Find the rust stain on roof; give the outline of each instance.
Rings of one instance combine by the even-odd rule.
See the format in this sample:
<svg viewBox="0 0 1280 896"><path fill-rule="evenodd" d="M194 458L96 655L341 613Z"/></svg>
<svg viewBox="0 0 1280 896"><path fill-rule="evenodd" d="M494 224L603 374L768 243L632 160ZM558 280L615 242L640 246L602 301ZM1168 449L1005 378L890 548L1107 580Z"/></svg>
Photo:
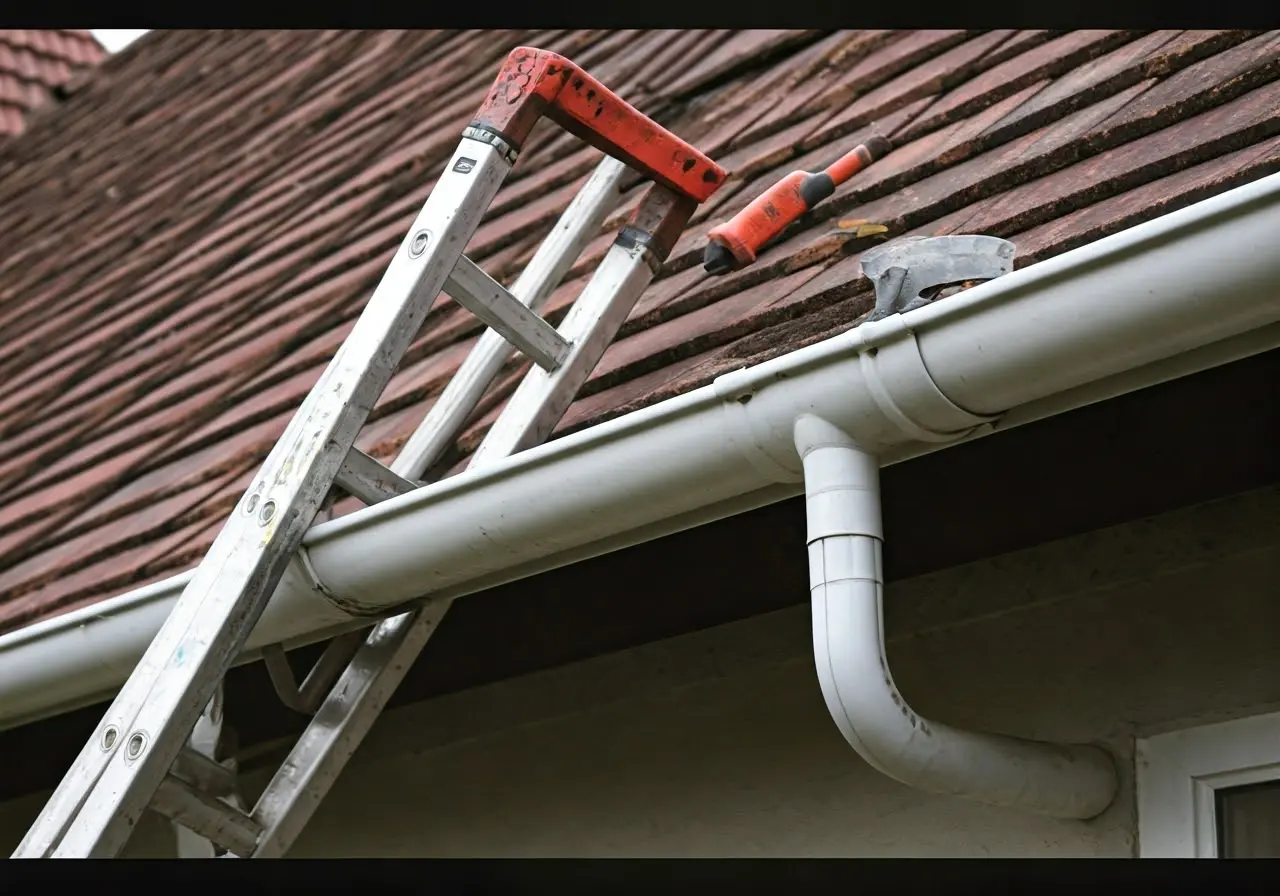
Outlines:
<svg viewBox="0 0 1280 896"><path fill-rule="evenodd" d="M869 244L830 234L834 218L872 219L901 234L979 232L1013 239L1024 266L1280 169L1280 33L1235 31L839 31L578 31L459 32L159 32L93 74L59 106L0 147L0 215L7 237L0 263L0 321L7 349L0 362L0 599L0 630L12 629L171 575L197 562L237 497L351 326L510 48L528 44L560 52L731 171L729 182L696 216L556 432L568 433L706 384L719 375L855 327L874 300L857 258ZM509 283L589 174L600 154L550 126L539 125L467 251L492 276ZM877 131L892 139L894 150L791 228L745 270L712 279L699 266L707 234L788 171L820 168ZM475 319L441 296L357 443L388 460L422 418L480 332ZM442 466L455 472L480 439L524 371L509 365ZM546 306L553 322L563 316L623 221L614 214ZM16 46L0 32L0 78ZM633 208L641 184L622 203Z"/></svg>

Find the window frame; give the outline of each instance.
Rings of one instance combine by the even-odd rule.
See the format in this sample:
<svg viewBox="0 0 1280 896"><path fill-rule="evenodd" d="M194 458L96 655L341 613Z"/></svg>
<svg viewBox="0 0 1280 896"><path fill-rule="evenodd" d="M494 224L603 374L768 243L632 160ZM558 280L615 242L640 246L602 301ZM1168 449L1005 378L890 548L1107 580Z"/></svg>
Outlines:
<svg viewBox="0 0 1280 896"><path fill-rule="evenodd" d="M1135 744L1139 855L1144 858L1217 858L1218 852L1216 790L1280 780L1280 711L1184 729L1137 740Z"/></svg>

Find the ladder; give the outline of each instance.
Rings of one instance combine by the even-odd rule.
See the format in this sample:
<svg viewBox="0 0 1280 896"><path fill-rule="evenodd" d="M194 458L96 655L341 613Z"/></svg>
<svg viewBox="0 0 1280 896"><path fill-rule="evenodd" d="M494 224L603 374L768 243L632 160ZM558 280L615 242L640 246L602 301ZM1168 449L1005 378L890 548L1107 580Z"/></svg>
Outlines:
<svg viewBox="0 0 1280 896"><path fill-rule="evenodd" d="M18 857L115 857L145 810L153 810L226 851L226 857L275 857L286 853L448 609L448 601L429 602L377 624L365 637L359 631L333 639L300 688L279 646L263 654L285 704L312 714L311 721L251 812L234 803L234 765L217 761L209 741L221 725L221 684L334 485L370 505L412 491L457 435L514 349L534 362L472 458L469 467L490 465L546 439L665 260L694 210L724 182L725 170L626 103L566 57L522 46L512 51L354 327L265 460L149 647L14 854ZM536 122L544 116L607 154L509 292L462 254ZM489 326L390 468L353 447L357 435L441 290ZM536 314L616 205L627 168L653 182L557 330Z"/></svg>

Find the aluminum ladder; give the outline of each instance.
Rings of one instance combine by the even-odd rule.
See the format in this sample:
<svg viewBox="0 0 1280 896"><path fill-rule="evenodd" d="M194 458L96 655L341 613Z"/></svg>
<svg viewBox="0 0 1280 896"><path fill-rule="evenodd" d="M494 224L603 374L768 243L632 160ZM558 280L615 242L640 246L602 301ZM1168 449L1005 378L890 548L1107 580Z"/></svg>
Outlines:
<svg viewBox="0 0 1280 896"><path fill-rule="evenodd" d="M13 857L113 857L120 852L145 809L158 812L234 857L280 857L292 844L448 609L449 601L432 602L331 642L299 689L279 646L264 653L268 669L287 705L313 714L308 726L251 812L234 804L234 765L216 761L212 747L221 724L221 684L334 485L370 505L424 486L419 480L455 439L514 348L534 363L469 463L474 469L546 440L674 245L695 209L724 182L725 170L629 105L569 60L551 52L523 47L513 50L351 332L276 443L148 649L18 848ZM535 124L543 115L607 154L509 292L462 254ZM353 447L357 435L442 289L489 327L390 468ZM627 167L653 183L557 330L536 314L613 210Z"/></svg>

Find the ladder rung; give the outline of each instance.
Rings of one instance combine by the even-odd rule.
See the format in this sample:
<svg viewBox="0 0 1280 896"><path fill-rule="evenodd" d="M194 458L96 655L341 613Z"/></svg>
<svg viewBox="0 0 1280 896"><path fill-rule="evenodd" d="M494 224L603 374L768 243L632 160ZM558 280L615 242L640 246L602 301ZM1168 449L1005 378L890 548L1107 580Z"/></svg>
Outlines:
<svg viewBox="0 0 1280 896"><path fill-rule="evenodd" d="M379 503L417 488L417 484L400 476L367 454L353 447L348 453L335 478L335 482L348 492L368 505Z"/></svg>
<svg viewBox="0 0 1280 896"><path fill-rule="evenodd" d="M252 854L262 833L262 826L244 813L204 793L172 775L167 775L161 783L150 806L152 810L189 829L210 841L240 856Z"/></svg>
<svg viewBox="0 0 1280 896"><path fill-rule="evenodd" d="M187 781L202 791L216 797L228 796L235 792L236 773L225 766L189 747L185 747L176 760L172 770L175 775Z"/></svg>
<svg viewBox="0 0 1280 896"><path fill-rule="evenodd" d="M629 168L620 160L606 155L510 288L510 292L537 314L590 241L599 233L607 217L620 201L619 185ZM430 477L431 469L453 443L512 353L512 347L496 330L488 329L480 336L472 350L430 409L422 423L405 444L393 464L395 471L414 479Z"/></svg>
<svg viewBox="0 0 1280 896"><path fill-rule="evenodd" d="M533 370L522 380L472 456L469 468L491 463L545 441L602 358L670 249L673 231L677 235L694 210L694 203L663 187L652 187L633 214L636 224L623 229L565 317L559 330L570 340L570 350L556 371ZM652 234L666 232L666 245L658 243Z"/></svg>
<svg viewBox="0 0 1280 896"><path fill-rule="evenodd" d="M531 310L469 259L462 255L446 281L445 290L450 296L542 368L549 371L555 370L568 354L570 346L553 327Z"/></svg>
<svg viewBox="0 0 1280 896"><path fill-rule="evenodd" d="M152 810L178 825L180 854L208 856L211 842L238 856L282 856L361 741L452 600L438 601L333 641L300 687L280 645L262 654L285 705L314 714L311 722L250 813L243 810L235 784L235 764L215 761L222 741L222 683L317 514L330 502L335 487L373 505L413 491L440 444L453 437L510 354L502 340L535 363L468 464L476 470L546 440L606 350L696 208L726 177L723 169L613 95L560 56L518 47L434 188L347 338L280 437L100 723L13 856L110 857L124 848L143 810ZM543 113L618 157L590 180L591 194L575 204L510 292L463 255L535 121ZM352 446L441 290L489 327L444 410L427 420L450 425L389 468ZM607 199L616 199L621 164L630 161L656 180L557 331L536 311L599 229Z"/></svg>

